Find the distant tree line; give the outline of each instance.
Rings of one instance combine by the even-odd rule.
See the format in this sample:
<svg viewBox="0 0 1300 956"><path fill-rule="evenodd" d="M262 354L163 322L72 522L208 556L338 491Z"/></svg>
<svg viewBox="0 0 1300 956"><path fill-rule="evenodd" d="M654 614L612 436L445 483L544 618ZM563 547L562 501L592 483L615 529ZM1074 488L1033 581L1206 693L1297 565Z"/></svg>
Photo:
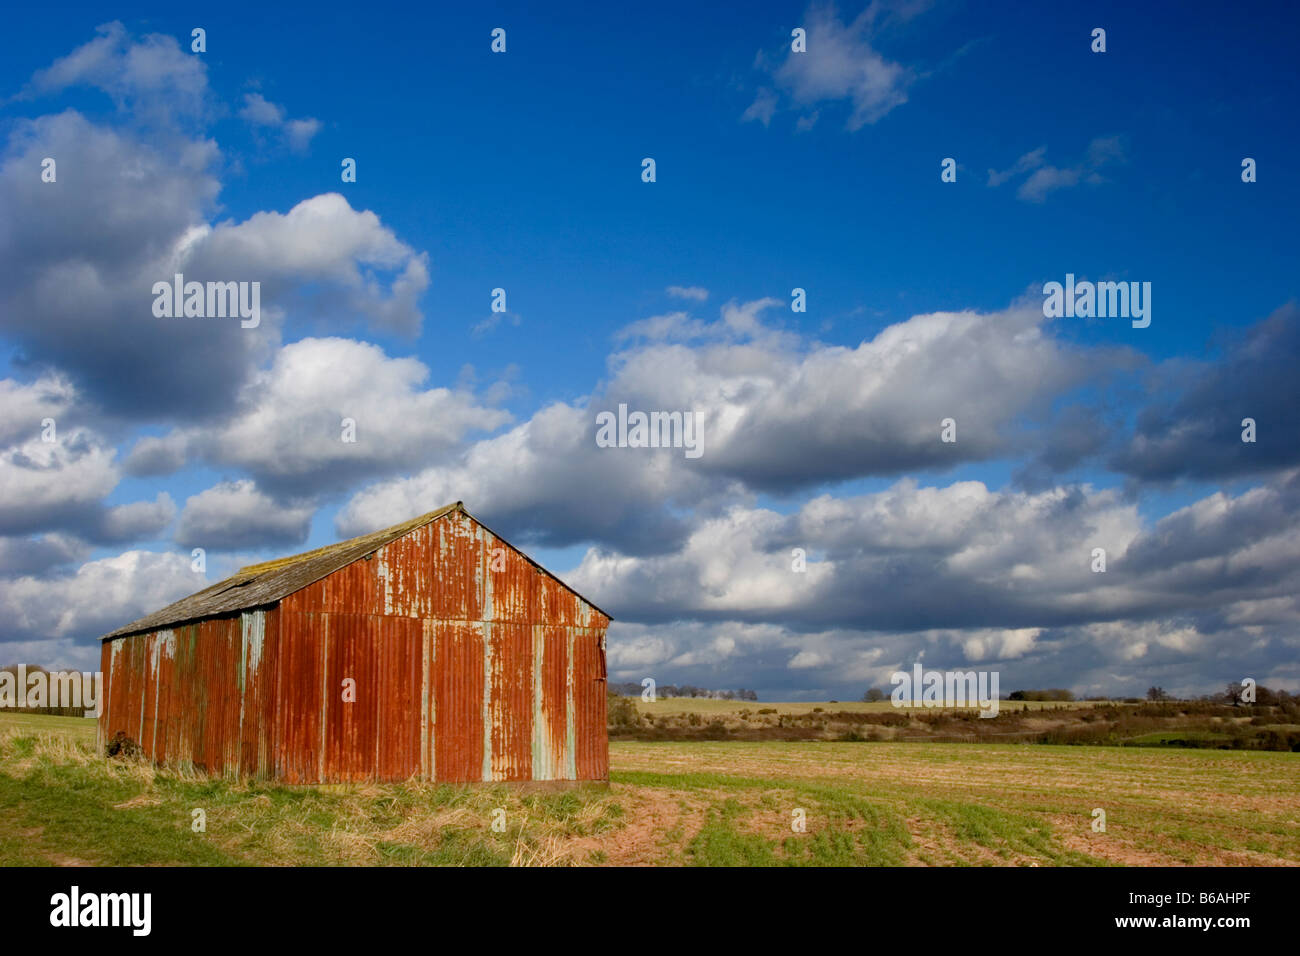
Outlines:
<svg viewBox="0 0 1300 956"><path fill-rule="evenodd" d="M712 699L758 701L757 691L743 688L734 690L715 690L689 685L658 684L655 688L655 696L659 698L708 698ZM612 682L607 686L610 692L625 696L641 697L643 689L639 682Z"/></svg>
<svg viewBox="0 0 1300 956"><path fill-rule="evenodd" d="M1066 702L1075 701L1075 696L1070 690L1059 688L1048 688L1050 689L1026 690L1017 690L1010 693L1007 699L1018 701L1045 701Z"/></svg>
<svg viewBox="0 0 1300 956"><path fill-rule="evenodd" d="M1223 695L1207 695L1206 699L1215 700L1220 699L1225 700L1235 706L1248 705L1252 703L1267 706L1284 706L1300 700L1300 698L1284 690L1273 690L1261 685L1253 685L1254 701L1248 700L1247 685L1240 683L1229 683Z"/></svg>
<svg viewBox="0 0 1300 956"><path fill-rule="evenodd" d="M1227 685L1225 691L1215 694L1206 694L1194 699L1213 702L1225 701L1235 706L1248 706L1254 704L1262 706L1288 706L1300 701L1300 697L1291 694L1285 690L1273 690L1262 685L1234 682ZM1160 702L1178 699L1158 686L1151 686L1146 693L1146 700Z"/></svg>

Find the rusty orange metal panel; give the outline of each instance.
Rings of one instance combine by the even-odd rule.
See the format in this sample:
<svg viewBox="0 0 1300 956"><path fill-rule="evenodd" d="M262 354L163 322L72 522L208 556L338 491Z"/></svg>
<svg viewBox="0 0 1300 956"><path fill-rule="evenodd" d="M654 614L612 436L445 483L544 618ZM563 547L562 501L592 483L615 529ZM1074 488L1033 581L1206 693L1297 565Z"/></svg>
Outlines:
<svg viewBox="0 0 1300 956"><path fill-rule="evenodd" d="M484 779L484 626L477 622L443 621L434 624L435 651L431 679L434 732L434 774L436 780L451 782L479 781Z"/></svg>
<svg viewBox="0 0 1300 956"><path fill-rule="evenodd" d="M321 713L326 642L322 639L325 632L326 616L318 613L288 613L282 606L278 615L278 638L275 649L276 693L272 738L275 742L272 764L277 777L292 783L313 782L319 780L322 731Z"/></svg>
<svg viewBox="0 0 1300 956"><path fill-rule="evenodd" d="M576 595L550 576L538 574L539 582L543 590L543 603L545 619L549 623L565 626L577 626L579 618L578 607L580 602Z"/></svg>
<svg viewBox="0 0 1300 956"><path fill-rule="evenodd" d="M325 591L324 609L333 612L360 613L379 613L380 596L380 584L378 576L377 554L361 559L341 569L323 580Z"/></svg>
<svg viewBox="0 0 1300 956"><path fill-rule="evenodd" d="M154 730L156 722L157 700L156 649L158 645L158 634L149 633L141 636L139 643L142 671L140 676L142 701L138 731L135 738L145 753L151 757L155 755L155 737Z"/></svg>
<svg viewBox="0 0 1300 956"><path fill-rule="evenodd" d="M570 664L569 633L563 628L538 625L534 629L537 657L535 684L533 778L541 780L575 780L575 749L570 734L571 703L569 696L569 668Z"/></svg>
<svg viewBox="0 0 1300 956"><path fill-rule="evenodd" d="M486 588L489 598L485 609L488 619L501 622L535 624L544 622L542 598L546 577L522 555L485 531L486 568Z"/></svg>
<svg viewBox="0 0 1300 956"><path fill-rule="evenodd" d="M127 735L138 742L142 734L144 707L144 636L128 642L124 649L124 659L126 682L127 706L124 710L122 729L126 730Z"/></svg>
<svg viewBox="0 0 1300 956"><path fill-rule="evenodd" d="M533 683L534 645L532 627L522 624L492 624L487 627L490 671L489 709L491 725L490 779L497 781L514 781L531 779L532 772L534 689Z"/></svg>
<svg viewBox="0 0 1300 956"><path fill-rule="evenodd" d="M292 613L323 612L327 611L346 612L370 612L379 613L382 602L376 597L377 587L374 560L363 558L285 597L279 606Z"/></svg>
<svg viewBox="0 0 1300 956"><path fill-rule="evenodd" d="M239 771L245 775L263 777L269 774L270 734L271 723L267 718L267 703L274 695L274 660L273 649L276 614L275 610L255 609L240 616L242 689L240 703Z"/></svg>
<svg viewBox="0 0 1300 956"><path fill-rule="evenodd" d="M202 621L176 631L177 640L189 639L193 655L196 679L192 685L195 720L193 742L193 763L196 768L211 774L234 773L238 767L239 661L240 657L239 618L226 617Z"/></svg>
<svg viewBox="0 0 1300 956"><path fill-rule="evenodd" d="M333 782L371 780L404 780L420 771L420 721L423 668L422 622L417 619L336 613L322 615L326 620L325 760L322 780ZM350 678L354 683L347 693L355 699L345 700L344 681Z"/></svg>
<svg viewBox="0 0 1300 956"><path fill-rule="evenodd" d="M323 614L326 623L325 648L324 746L323 781L362 781L373 767L375 749L378 741L379 688L375 629L371 627L369 617L350 614ZM345 681L352 682L352 688L344 688ZM356 698L350 701L345 696Z"/></svg>
<svg viewBox="0 0 1300 956"><path fill-rule="evenodd" d="M426 536L419 536L420 540L428 539L428 546L422 549L423 559L436 574L428 589L420 610L429 617L447 620L483 620L484 552L476 524L464 514L457 513L425 527Z"/></svg>
<svg viewBox="0 0 1300 956"><path fill-rule="evenodd" d="M379 549L371 563L376 584L374 613L397 616L412 617L427 617L431 591L437 569L427 540L432 530L426 526Z"/></svg>
<svg viewBox="0 0 1300 956"><path fill-rule="evenodd" d="M606 719L606 677L603 633L587 629L573 628L573 660L574 661L572 690L575 728L576 762L576 779L581 780L608 780L608 741Z"/></svg>
<svg viewBox="0 0 1300 956"><path fill-rule="evenodd" d="M423 659L422 622L416 619L394 618L372 618L380 627L379 648L380 659L379 676L380 710L376 759L377 776L384 780L405 780L421 772L421 723L423 683Z"/></svg>
<svg viewBox="0 0 1300 956"><path fill-rule="evenodd" d="M280 742L275 735L276 727L277 689L279 685L278 667L280 659L282 610L278 606L267 610L267 614L260 682L262 691L259 716L257 770L259 776L269 777L274 775L277 755Z"/></svg>
<svg viewBox="0 0 1300 956"><path fill-rule="evenodd" d="M161 763L175 759L178 752L178 743L174 740L180 708L178 704L178 685L183 678L175 670L175 643L172 629L167 629L151 635L149 650L150 679L153 685L154 709L149 741L149 752L153 760Z"/></svg>

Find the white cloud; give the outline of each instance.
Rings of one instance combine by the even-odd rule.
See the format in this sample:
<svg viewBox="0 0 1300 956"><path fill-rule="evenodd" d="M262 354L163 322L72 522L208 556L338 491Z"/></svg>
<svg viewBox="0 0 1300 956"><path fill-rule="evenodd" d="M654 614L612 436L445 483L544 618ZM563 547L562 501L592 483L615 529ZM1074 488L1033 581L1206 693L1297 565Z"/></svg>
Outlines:
<svg viewBox="0 0 1300 956"><path fill-rule="evenodd" d="M267 100L259 93L245 94L244 105L240 110L238 115L252 125L278 127L285 122L285 114L283 108Z"/></svg>
<svg viewBox="0 0 1300 956"><path fill-rule="evenodd" d="M313 505L278 502L257 489L251 480L221 483L187 499L176 534L177 543L186 548L201 547L211 550L230 550L271 545L300 545L307 539L314 510Z"/></svg>
<svg viewBox="0 0 1300 956"><path fill-rule="evenodd" d="M191 116L199 114L206 106L208 91L206 71L202 58L182 51L175 37L163 34L149 34L137 40L131 37L120 22L115 21L99 26L95 38L35 74L24 92L25 97L55 93L71 87L87 86L99 89L110 95L121 108L132 110L136 115L154 119L169 118L177 114Z"/></svg>
<svg viewBox="0 0 1300 956"><path fill-rule="evenodd" d="M762 490L785 491L822 482L951 466L1013 451L1005 428L1020 416L1044 413L1053 398L1091 373L1123 361L1112 353L1074 353L1045 333L1041 307L1028 304L988 315L973 312L924 314L894 325L853 349L812 344L764 325L761 317L778 299L723 304L719 321L704 325L679 312L628 326L619 337L648 340L610 357L610 381L583 405L552 404L503 435L471 444L456 460L370 487L355 495L338 517L341 532L372 530L448 501L463 500L515 533L540 533L549 544L593 540L641 550L658 550L678 542L685 526L677 508L713 509ZM694 410L702 421L705 455L692 461L675 449L597 448L594 415L622 404L641 410ZM940 442L940 421L949 415L958 418L958 443ZM574 501L573 487L605 488L597 500Z"/></svg>
<svg viewBox="0 0 1300 956"><path fill-rule="evenodd" d="M146 477L172 474L187 464L189 441L183 433L175 432L164 436L143 436L135 442L123 463L123 470L134 476Z"/></svg>
<svg viewBox="0 0 1300 956"><path fill-rule="evenodd" d="M35 367L57 367L83 398L111 414L148 422L198 420L225 412L253 370L268 363L286 322L330 321L334 331L364 322L381 330L413 335L423 322L419 301L430 282L427 256L399 240L372 211L354 210L337 192L307 198L285 212L263 211L241 221L215 221L221 171L230 161L201 130L212 115L203 58L181 52L171 37L132 38L120 24L109 24L89 43L34 77L25 96L33 97L88 83L115 95L123 109L119 117L94 123L74 109L15 122L0 154L0 258L7 266L0 278L0 329ZM177 271L197 281L248 281L261 283L262 324L250 333L237 322L156 318L152 313L154 282L170 280ZM262 99L249 99L244 108L251 118L278 123L291 144L305 145L317 122L288 120L280 108ZM41 165L42 157L58 157L58 189L21 172Z"/></svg>
<svg viewBox="0 0 1300 956"><path fill-rule="evenodd" d="M772 73L773 85L787 96L792 106L806 111L801 129L808 129L816 119L818 105L830 102L847 101L851 107L846 126L851 132L873 124L907 101L907 91L916 78L914 71L881 55L873 46L876 21L882 10L878 4L870 5L850 23L842 22L830 4L809 7L803 22L807 37L807 52L796 53L787 49L784 60ZM772 89L763 86L742 116L742 120L757 120L767 126L778 108L777 96Z"/></svg>
<svg viewBox="0 0 1300 956"><path fill-rule="evenodd" d="M259 93L253 92L244 95L244 105L240 110L238 115L252 126L279 132L290 149L301 152L305 150L322 125L319 120L312 118L289 119L283 107L267 100Z"/></svg>
<svg viewBox="0 0 1300 956"><path fill-rule="evenodd" d="M60 420L77 402L76 390L65 376L57 373L44 374L31 384L24 384L12 379L0 380L0 409L4 410L0 418L0 446L38 435L44 428L43 421L53 418L56 435Z"/></svg>
<svg viewBox="0 0 1300 956"><path fill-rule="evenodd" d="M190 233L179 248L179 268L189 268L195 275L257 279L263 282L263 300L299 283L326 282L342 291L341 308L368 316L377 326L405 333L418 332L422 319L417 302L429 283L427 257L398 240L373 212L354 210L340 193L325 193L300 202L285 213L260 211L241 223L225 222ZM387 290L363 266L390 271L394 276Z"/></svg>
<svg viewBox="0 0 1300 956"><path fill-rule="evenodd" d="M0 534L15 534L61 526L65 520L89 516L117 484L119 477L114 461L115 451L97 442L85 429L67 429L53 444L34 438L0 451Z"/></svg>
<svg viewBox="0 0 1300 956"><path fill-rule="evenodd" d="M130 551L117 556L88 562L71 575L53 579L25 577L0 581L0 611L6 622L6 640L33 640L43 642L61 638L103 634L164 606L207 585L207 579L191 570L189 555ZM33 652L24 659L32 662L36 656ZM99 658L95 647L94 660Z"/></svg>
<svg viewBox="0 0 1300 956"><path fill-rule="evenodd" d="M1052 191L1076 186L1081 183L1097 184L1104 181L1099 171L1106 166L1122 162L1125 158L1122 140L1115 136L1094 138L1091 142L1084 157L1079 163L1063 168L1045 164L1046 146L1041 146L1023 155L1008 169L1001 171L990 169L988 173L988 186L995 187L1026 173L1030 173L1017 190L1017 198L1041 204Z"/></svg>
<svg viewBox="0 0 1300 956"><path fill-rule="evenodd" d="M236 410L221 426L190 430L182 441L191 451L216 464L245 468L265 484L289 486L301 492L327 487L344 487L351 481L424 464L455 448L469 431L489 431L510 421L508 412L486 406L468 391L424 387L430 371L419 359L390 357L377 345L340 338L305 339L279 349L269 369L257 372L241 393ZM344 419L351 419L353 427L345 442Z"/></svg>

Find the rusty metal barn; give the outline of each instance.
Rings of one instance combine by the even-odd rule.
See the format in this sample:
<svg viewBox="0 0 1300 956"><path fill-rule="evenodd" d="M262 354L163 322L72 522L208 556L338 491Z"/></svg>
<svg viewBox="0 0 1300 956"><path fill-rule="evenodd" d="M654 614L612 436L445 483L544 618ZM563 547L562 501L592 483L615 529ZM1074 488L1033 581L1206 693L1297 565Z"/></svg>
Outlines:
<svg viewBox="0 0 1300 956"><path fill-rule="evenodd" d="M258 564L103 637L101 665L106 689L99 725L100 743L123 731L153 760L228 776L249 776L298 783L420 779L451 782L608 780L605 644L609 616L487 528L458 503L390 528L296 556ZM355 681L355 701L345 701L345 680Z"/></svg>

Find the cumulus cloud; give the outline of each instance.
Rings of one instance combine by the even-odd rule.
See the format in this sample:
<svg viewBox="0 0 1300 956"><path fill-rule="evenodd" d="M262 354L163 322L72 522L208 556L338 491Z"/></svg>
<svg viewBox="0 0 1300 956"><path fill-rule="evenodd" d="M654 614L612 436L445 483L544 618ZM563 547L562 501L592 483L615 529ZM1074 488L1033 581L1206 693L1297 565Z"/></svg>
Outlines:
<svg viewBox="0 0 1300 956"><path fill-rule="evenodd" d="M132 123L148 105L209 96L201 58L180 53L171 38L132 39L119 24L109 24L98 38L33 78L28 95L52 93L87 83L119 97L124 121L110 126L92 121L73 109L16 122L0 153L0 258L7 266L0 278L0 328L34 366L58 368L86 399L111 414L145 420L198 420L226 412L253 370L269 361L286 322L315 320L413 335L423 320L418 301L429 284L427 256L405 244L370 211L354 210L340 194L304 198L286 212L264 211L240 221L215 221L223 158L215 142L203 134L205 111L196 106L182 111L197 118L186 131L159 133ZM261 282L262 324L253 330L229 319L158 318L153 315L153 285L180 272L190 281ZM48 156L57 160L59 176L54 184L26 174Z"/></svg>
<svg viewBox="0 0 1300 956"><path fill-rule="evenodd" d="M620 342L637 339L686 341L702 337L709 334L709 326L705 323L692 319L688 313L679 311L651 317L633 322L619 329L614 336L615 341Z"/></svg>
<svg viewBox="0 0 1300 956"><path fill-rule="evenodd" d="M401 242L373 212L354 210L340 193L326 193L304 200L283 214L271 211L258 212L241 223L225 222L188 232L179 248L178 269L189 269L195 276L256 279L262 283L263 299L290 305L307 301L293 294L314 283L323 283L331 289L329 312L364 316L379 328L407 334L418 332L423 317L416 302L429 284L427 257ZM380 278L381 272L392 276L387 286Z"/></svg>
<svg viewBox="0 0 1300 956"><path fill-rule="evenodd" d="M36 537L10 537L0 538L0 577L25 576L40 576L60 567L85 560L89 556L90 548L87 543L73 535L55 531Z"/></svg>
<svg viewBox="0 0 1300 956"><path fill-rule="evenodd" d="M159 492L154 501L139 501L111 507L105 510L97 532L93 534L97 541L108 544L132 542L157 536L172 522L176 514L174 502L166 492Z"/></svg>
<svg viewBox="0 0 1300 956"><path fill-rule="evenodd" d="M1045 331L1041 307L1026 304L995 313L938 313L913 317L852 348L811 344L765 325L761 317L779 301L771 298L722 305L717 322L703 323L679 313L628 326L618 337L637 343L610 358L611 380L584 405L552 404L505 434L473 444L455 460L363 490L339 514L339 530L359 534L450 500L464 500L506 529L556 545L591 539L644 553L675 547L685 526L674 509L694 507L707 513L731 495L789 491L860 477L887 476L993 458L1016 450L1006 426L1023 416L1046 415L1052 399L1089 376L1123 363L1122 356L1101 350L1085 353L1064 346ZM634 410L694 411L702 423L705 454L688 460L679 449L600 448L595 444L595 413L623 404ZM593 485L607 490L597 500L574 500L572 488ZM941 421L949 416L957 419L958 442L941 441Z"/></svg>
<svg viewBox="0 0 1300 956"><path fill-rule="evenodd" d="M456 449L467 433L492 430L510 421L508 412L487 406L469 391L426 387L430 369L417 359L390 357L377 345L340 338L308 338L281 348L268 368L256 373L240 395L234 413L218 426L190 430L150 442L130 461L169 460L174 448L217 465L242 468L267 489L302 494L347 487L360 479L427 464Z"/></svg>
<svg viewBox="0 0 1300 956"><path fill-rule="evenodd" d="M1284 666L1300 646L1300 544L1300 477L1290 472L1271 484L1233 496L1217 493L1150 524L1116 492L1067 487L1035 494L991 490L976 481L929 489L906 480L880 493L849 498L817 497L791 515L744 507L698 525L678 552L640 557L594 548L565 579L619 616L611 637L611 665L623 680L651 676L663 682L707 682L716 672L687 663L684 654L724 633L744 647L716 686L779 687L791 684L779 671L799 671L798 684L845 694L856 682L883 683L894 668L924 659L926 666L1012 668L1022 687L1063 682L1090 693L1139 693L1154 682L1196 693L1235 674L1264 673L1291 685ZM1093 547L1105 547L1110 561L1104 574L1092 571ZM807 571L792 571L792 548L807 550Z"/></svg>
<svg viewBox="0 0 1300 956"><path fill-rule="evenodd" d="M0 641L0 657L16 660L49 662L50 667L68 666L94 666L99 661L98 648L86 640L112 630L206 586L210 582L192 570L188 554L129 551L123 554L84 563L72 574L51 578L28 576L0 580L0 611L6 622L4 641Z"/></svg>
<svg viewBox="0 0 1300 956"><path fill-rule="evenodd" d="M1300 309L1293 301L1227 341L1222 358L1211 364L1172 359L1153 372L1148 389L1151 399L1140 411L1132 435L1108 458L1110 467L1145 481L1166 481L1179 478L1220 479L1260 474L1300 464L1300 442L1295 441L1291 422L1300 403L1300 378L1295 373L1295 357L1300 354ZM1242 442L1243 422L1247 417L1256 420L1256 442Z"/></svg>
<svg viewBox="0 0 1300 956"><path fill-rule="evenodd" d="M133 477L151 477L169 475L179 470L187 463L189 451L188 439L183 433L176 432L163 436L143 436L135 442L122 464L123 470Z"/></svg>
<svg viewBox="0 0 1300 956"><path fill-rule="evenodd" d="M8 445L21 439L35 437L46 429L45 422L51 419L56 436L59 420L77 404L76 391L66 377L56 373L46 373L31 383L25 384L13 379L0 380L0 408L5 412L0 418L0 445Z"/></svg>
<svg viewBox="0 0 1300 956"><path fill-rule="evenodd" d="M792 627L851 627L865 619L881 630L999 626L1014 628L1078 622L1098 612L1147 611L1130 577L1105 590L1089 569L1092 547L1105 546L1120 566L1124 552L1141 531L1136 508L1115 493L1063 488L1036 494L992 491L979 482L961 482L942 488L921 487L909 478L875 494L853 497L818 496L788 517L768 509L739 507L696 524L680 549L670 553L632 557L612 550L591 549L569 580L599 604L620 607L620 619L660 622L683 616L704 619L777 622ZM794 548L807 552L807 571L792 571Z"/></svg>
<svg viewBox="0 0 1300 956"><path fill-rule="evenodd" d="M120 481L120 471L115 461L116 451L99 436L84 427L55 432L53 442L36 436L0 449L0 535L13 536L49 531L67 531L99 544L114 544L155 536L174 518L174 507L168 494L160 493L153 502L136 502L108 507L103 502Z"/></svg>
<svg viewBox="0 0 1300 956"><path fill-rule="evenodd" d="M82 524L101 509L101 502L116 485L120 477L114 463L115 452L82 429L67 431L54 442L46 442L36 437L9 447L0 454L0 534L11 535L54 529L70 529Z"/></svg>
<svg viewBox="0 0 1300 956"><path fill-rule="evenodd" d="M307 539L314 507L310 504L278 502L258 489L252 481L246 480L224 482L188 498L178 523L175 541L184 548L201 547L210 550L225 550L300 545Z"/></svg>
<svg viewBox="0 0 1300 956"><path fill-rule="evenodd" d="M503 534L544 544L561 545L613 536L632 549L657 548L681 535L685 524L664 505L673 494L673 465L664 455L653 458L597 453L619 450L595 447L592 417L586 410L558 403L546 407L502 435L476 442L454 461L425 469L412 476L381 482L354 495L336 519L339 532L348 536L366 533L459 499ZM600 488L609 493L585 495L574 493L575 488ZM547 521L539 521L539 507L550 512Z"/></svg>
<svg viewBox="0 0 1300 956"><path fill-rule="evenodd" d="M1100 369L1105 356L1069 349L1045 330L1040 308L1027 304L989 315L972 312L923 314L889 327L856 347L798 346L787 337L765 336L757 310L734 308L723 315L734 340L692 348L676 343L655 344L616 356L611 396L638 408L696 408L703 416L708 452L699 462L700 471L740 480L753 489L783 491L828 481L950 466L999 456L1015 447L1005 427L1023 415L1044 413L1044 403ZM957 442L940 441L940 422L950 417L956 420Z"/></svg>
<svg viewBox="0 0 1300 956"><path fill-rule="evenodd" d="M96 37L34 75L21 96L28 99L57 93L72 87L90 87L108 94L122 111L129 113L136 119L163 120L195 117L207 110L209 93L205 66L201 58L182 51L175 37L163 34L150 34L138 39L132 37L121 22L113 21L97 28Z"/></svg>

